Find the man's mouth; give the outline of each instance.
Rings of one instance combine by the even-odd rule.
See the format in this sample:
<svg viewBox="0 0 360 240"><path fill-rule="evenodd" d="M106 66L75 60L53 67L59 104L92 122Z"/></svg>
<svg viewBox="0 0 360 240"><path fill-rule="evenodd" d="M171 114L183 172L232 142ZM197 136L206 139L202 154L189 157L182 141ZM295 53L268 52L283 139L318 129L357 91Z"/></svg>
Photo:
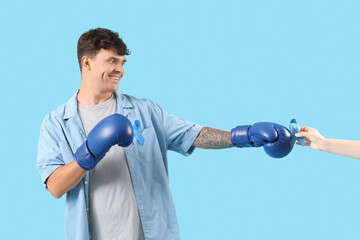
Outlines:
<svg viewBox="0 0 360 240"><path fill-rule="evenodd" d="M121 79L119 76L112 76L110 75L111 78L118 81Z"/></svg>

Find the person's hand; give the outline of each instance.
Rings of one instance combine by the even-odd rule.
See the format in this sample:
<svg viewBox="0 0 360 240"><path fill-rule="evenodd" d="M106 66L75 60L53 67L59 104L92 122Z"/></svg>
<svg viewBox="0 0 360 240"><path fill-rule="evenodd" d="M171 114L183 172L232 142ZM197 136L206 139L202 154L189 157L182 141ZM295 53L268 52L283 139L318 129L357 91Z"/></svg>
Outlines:
<svg viewBox="0 0 360 240"><path fill-rule="evenodd" d="M303 126L300 128L300 132L295 134L296 137L303 137L306 141L305 145L303 146L308 146L316 150L323 151L325 150L326 144L326 138L321 135L315 128L307 127L308 126ZM300 145L298 142L296 143L299 145Z"/></svg>
<svg viewBox="0 0 360 240"><path fill-rule="evenodd" d="M91 170L102 159L112 146L116 145L116 144L122 147L127 147L132 143L134 134L131 122L124 116L120 114L114 114L105 118L98 123L96 125L90 132L87 139L76 151L74 156L79 166L86 170Z"/></svg>

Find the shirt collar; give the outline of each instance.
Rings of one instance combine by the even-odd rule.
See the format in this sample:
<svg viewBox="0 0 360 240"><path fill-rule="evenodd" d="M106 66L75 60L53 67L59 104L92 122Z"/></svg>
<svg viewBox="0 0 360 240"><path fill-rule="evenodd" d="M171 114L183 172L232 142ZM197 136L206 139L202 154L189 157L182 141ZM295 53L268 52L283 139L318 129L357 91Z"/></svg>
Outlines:
<svg viewBox="0 0 360 240"><path fill-rule="evenodd" d="M63 119L66 120L71 118L77 115L78 114L77 107L77 97L78 91L76 91L74 95L65 103L64 108L64 115ZM134 107L130 102L128 99L127 95L121 94L117 92L115 92L116 97L118 106L118 113L122 114L126 116L130 110L134 109Z"/></svg>
<svg viewBox="0 0 360 240"><path fill-rule="evenodd" d="M134 110L135 107L133 106L129 100L129 97L127 95L121 94L117 92L115 92L118 106L118 113L123 115L127 117L129 116L130 111Z"/></svg>
<svg viewBox="0 0 360 240"><path fill-rule="evenodd" d="M78 90L64 105L64 115L63 119L65 120L69 119L73 117L77 114L77 98Z"/></svg>

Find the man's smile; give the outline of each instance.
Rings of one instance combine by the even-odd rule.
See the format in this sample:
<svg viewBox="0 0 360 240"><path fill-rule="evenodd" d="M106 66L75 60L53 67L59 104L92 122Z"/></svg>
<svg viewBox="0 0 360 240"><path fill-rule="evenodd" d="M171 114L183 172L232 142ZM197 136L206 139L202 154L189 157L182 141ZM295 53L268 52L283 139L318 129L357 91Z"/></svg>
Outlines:
<svg viewBox="0 0 360 240"><path fill-rule="evenodd" d="M109 77L117 81L120 81L121 77L122 76L116 75L109 75Z"/></svg>

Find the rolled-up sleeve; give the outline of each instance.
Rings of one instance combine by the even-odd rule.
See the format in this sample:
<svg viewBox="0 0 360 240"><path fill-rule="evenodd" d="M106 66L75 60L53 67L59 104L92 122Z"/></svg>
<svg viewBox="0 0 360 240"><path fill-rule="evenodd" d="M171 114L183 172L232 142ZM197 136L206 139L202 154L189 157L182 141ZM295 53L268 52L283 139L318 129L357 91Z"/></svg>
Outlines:
<svg viewBox="0 0 360 240"><path fill-rule="evenodd" d="M65 164L63 160L59 145L59 141L56 137L56 128L62 128L59 126L57 127L55 123L50 120L49 116L46 116L41 126L39 139L38 144L37 168L41 176L43 182L46 188L46 182L49 176L59 167Z"/></svg>
<svg viewBox="0 0 360 240"><path fill-rule="evenodd" d="M169 113L162 108L156 103L151 101L152 109L157 117L156 120L160 122L162 127L167 141L168 149L175 151L184 155L188 156L194 151L195 147L192 146L197 137L202 129L202 125L195 124L187 120L178 117L173 114Z"/></svg>

